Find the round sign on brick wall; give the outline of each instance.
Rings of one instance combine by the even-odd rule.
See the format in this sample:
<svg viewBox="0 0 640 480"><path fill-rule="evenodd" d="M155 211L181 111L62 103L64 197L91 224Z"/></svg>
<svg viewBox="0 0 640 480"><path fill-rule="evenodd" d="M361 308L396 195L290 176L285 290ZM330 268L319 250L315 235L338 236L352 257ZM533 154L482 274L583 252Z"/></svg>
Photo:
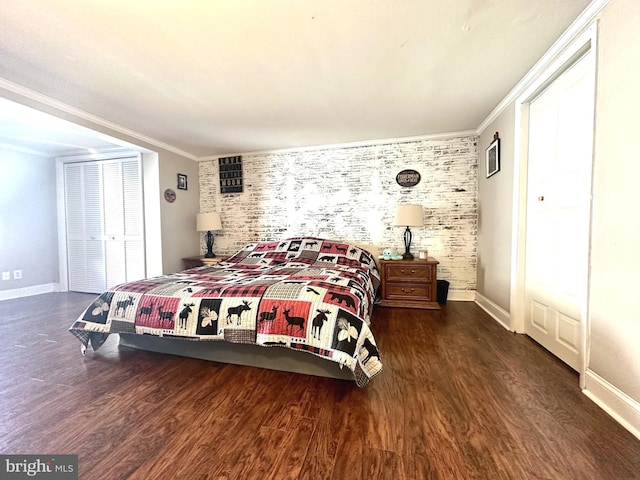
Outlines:
<svg viewBox="0 0 640 480"><path fill-rule="evenodd" d="M412 187L416 185L420 182L421 178L420 174L418 171L411 169L407 169L397 173L396 180L398 184L404 187Z"/></svg>

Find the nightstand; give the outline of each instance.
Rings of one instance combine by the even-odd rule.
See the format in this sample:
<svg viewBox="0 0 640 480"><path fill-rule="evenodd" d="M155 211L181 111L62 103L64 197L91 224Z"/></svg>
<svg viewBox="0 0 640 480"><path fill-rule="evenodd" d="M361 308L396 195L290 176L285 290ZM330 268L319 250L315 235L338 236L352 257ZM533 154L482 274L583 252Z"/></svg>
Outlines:
<svg viewBox="0 0 640 480"><path fill-rule="evenodd" d="M193 256L191 257L183 258L184 270L198 267L206 265L214 265L223 260L223 257L218 256L211 258L206 258L203 256Z"/></svg>
<svg viewBox="0 0 640 480"><path fill-rule="evenodd" d="M382 289L382 298L379 305L389 307L398 307L428 309L440 309L437 299L437 266L439 262L430 256L427 260L416 259L412 260L380 260Z"/></svg>

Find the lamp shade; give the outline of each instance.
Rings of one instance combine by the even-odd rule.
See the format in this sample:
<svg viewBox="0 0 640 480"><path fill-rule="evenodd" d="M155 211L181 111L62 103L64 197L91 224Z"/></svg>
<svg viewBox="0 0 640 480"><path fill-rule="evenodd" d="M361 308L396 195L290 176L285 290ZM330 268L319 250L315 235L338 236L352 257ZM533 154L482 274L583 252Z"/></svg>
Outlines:
<svg viewBox="0 0 640 480"><path fill-rule="evenodd" d="M397 206L395 221L394 224L397 226L424 226L423 215L423 209L422 205L410 204L401 204Z"/></svg>
<svg viewBox="0 0 640 480"><path fill-rule="evenodd" d="M209 213L197 213L197 231L204 231L221 230L222 226L221 219L219 213L215 212Z"/></svg>

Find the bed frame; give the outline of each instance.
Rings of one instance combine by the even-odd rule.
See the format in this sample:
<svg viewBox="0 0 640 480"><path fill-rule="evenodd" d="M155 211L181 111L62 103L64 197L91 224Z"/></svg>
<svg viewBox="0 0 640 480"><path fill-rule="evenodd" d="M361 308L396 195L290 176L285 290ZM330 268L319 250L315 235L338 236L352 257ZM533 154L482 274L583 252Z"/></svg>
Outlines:
<svg viewBox="0 0 640 480"><path fill-rule="evenodd" d="M258 345L232 343L221 341L193 341L176 338L159 337L151 335L121 334L119 342L120 346L162 353L225 363L248 366L338 379L354 381L353 373L347 368L340 368L339 364L308 353L275 346L271 347L266 347Z"/></svg>

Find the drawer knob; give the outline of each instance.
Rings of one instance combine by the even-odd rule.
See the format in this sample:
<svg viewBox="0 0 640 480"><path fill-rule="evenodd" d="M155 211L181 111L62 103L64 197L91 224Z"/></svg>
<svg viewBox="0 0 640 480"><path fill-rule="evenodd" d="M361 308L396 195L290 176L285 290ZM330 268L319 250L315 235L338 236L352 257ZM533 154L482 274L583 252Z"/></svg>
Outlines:
<svg viewBox="0 0 640 480"><path fill-rule="evenodd" d="M415 269L412 269L411 272L411 274L414 274L415 273ZM404 274L405 274L405 270L403 269L401 269L401 273Z"/></svg>
<svg viewBox="0 0 640 480"><path fill-rule="evenodd" d="M401 290L402 292L406 292L405 288L402 288ZM412 288L410 290L411 293L415 291L414 290L416 289Z"/></svg>

